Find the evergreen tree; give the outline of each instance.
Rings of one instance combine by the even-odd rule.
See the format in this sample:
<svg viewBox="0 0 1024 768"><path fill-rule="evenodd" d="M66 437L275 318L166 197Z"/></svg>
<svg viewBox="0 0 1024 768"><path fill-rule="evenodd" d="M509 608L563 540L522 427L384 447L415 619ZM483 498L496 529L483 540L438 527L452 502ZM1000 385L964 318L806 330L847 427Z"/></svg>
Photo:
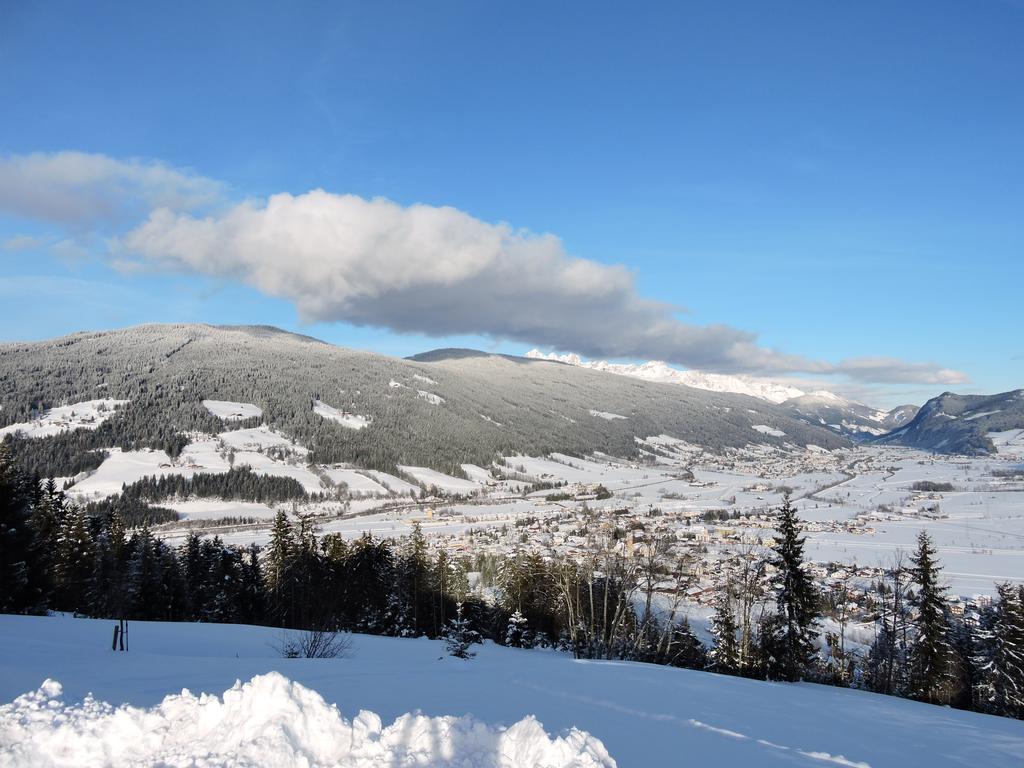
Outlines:
<svg viewBox="0 0 1024 768"><path fill-rule="evenodd" d="M690 669L705 669L708 664L708 652L693 632L688 619L686 618L673 628L669 637L667 651L664 656L663 663L673 666Z"/></svg>
<svg viewBox="0 0 1024 768"><path fill-rule="evenodd" d="M90 583L94 572L94 563L95 551L88 521L82 508L75 507L64 515L58 532L54 557L54 578L56 589L54 600L55 607L60 610L75 612L84 611L87 605L87 598L91 591Z"/></svg>
<svg viewBox="0 0 1024 768"><path fill-rule="evenodd" d="M265 620L266 603L263 577L259 558L260 548L254 542L245 550L240 569L240 582L237 595L238 602L237 611L238 621L245 623L257 623Z"/></svg>
<svg viewBox="0 0 1024 768"><path fill-rule="evenodd" d="M909 693L912 698L933 703L948 703L953 695L952 663L953 657L950 643L948 615L944 589L939 582L940 568L936 560L936 551L927 532L921 531L917 538L918 545L915 554L911 559L913 579L918 589L911 602L918 612L914 622L916 633L911 644L909 658Z"/></svg>
<svg viewBox="0 0 1024 768"><path fill-rule="evenodd" d="M163 590L163 562L161 548L146 525L134 534L129 543L131 554L128 564L128 594L127 607L131 618L145 619L150 618L164 618L161 608L166 602Z"/></svg>
<svg viewBox="0 0 1024 768"><path fill-rule="evenodd" d="M480 642L480 634L472 628L471 623L464 615L463 603L459 602L456 607L456 616L447 622L445 629L444 636L448 653L454 657L468 659L475 656L475 652L470 650L471 645Z"/></svg>
<svg viewBox="0 0 1024 768"><path fill-rule="evenodd" d="M876 693L895 695L904 695L907 685L906 675L907 661L907 651L900 635L893 632L888 622L882 621L875 639L870 648L864 666L864 676L863 683L865 688Z"/></svg>
<svg viewBox="0 0 1024 768"><path fill-rule="evenodd" d="M723 589L715 608L715 612L712 618L711 633L715 642L709 654L710 667L716 671L735 675L739 666L739 646L737 638L737 626L732 604L731 589L728 583Z"/></svg>
<svg viewBox="0 0 1024 768"><path fill-rule="evenodd" d="M527 619L517 609L509 618L504 641L506 646L518 648L528 648L532 647L532 639L529 632Z"/></svg>
<svg viewBox="0 0 1024 768"><path fill-rule="evenodd" d="M285 512L278 510L271 531L264 572L266 580L266 590L269 602L269 617L272 622L282 626L287 624L296 595L294 567L297 547L293 530Z"/></svg>
<svg viewBox="0 0 1024 768"><path fill-rule="evenodd" d="M30 522L33 511L32 498L29 483L21 472L16 469L7 443L0 444L0 612L42 612L47 606L47 591L38 585L42 568L39 562L40 546Z"/></svg>
<svg viewBox="0 0 1024 768"><path fill-rule="evenodd" d="M985 662L982 672L982 704L988 711L1009 717L1024 718L1024 588L1010 583L997 584L998 600L995 605L991 629L984 636Z"/></svg>
<svg viewBox="0 0 1024 768"><path fill-rule="evenodd" d="M779 676L786 680L793 681L799 680L812 668L817 656L814 643L820 612L818 594L809 575L804 568L804 551L805 539L800 536L800 528L796 513L787 494L780 512L778 528L780 540L774 549L775 554L772 563L778 571L774 580L778 591L776 599L779 610L778 636L776 644Z"/></svg>

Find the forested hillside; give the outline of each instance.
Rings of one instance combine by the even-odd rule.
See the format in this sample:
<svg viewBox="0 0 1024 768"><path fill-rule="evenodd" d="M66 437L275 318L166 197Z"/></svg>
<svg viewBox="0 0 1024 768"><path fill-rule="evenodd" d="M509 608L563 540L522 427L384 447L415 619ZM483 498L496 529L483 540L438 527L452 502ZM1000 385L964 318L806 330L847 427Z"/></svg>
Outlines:
<svg viewBox="0 0 1024 768"><path fill-rule="evenodd" d="M646 382L549 362L476 354L430 356L431 362L399 359L346 349L268 327L219 327L204 325L149 325L115 331L80 333L47 342L0 344L0 426L30 421L47 408L104 397L128 401L95 429L81 429L41 438L11 437L24 467L48 476L65 476L97 467L103 456L94 449L153 447L175 456L188 441L186 432L214 433L257 424L258 419L221 420L201 404L204 398L252 403L262 409L262 420L310 449L310 460L320 463L349 462L368 468L391 469L397 464L427 466L458 474L462 461L487 465L498 455L603 452L624 457L636 455L635 438L665 433L714 450L751 443L841 446L847 442L823 429L800 423L775 406L756 399ZM366 428L354 429L313 410L318 402L368 421Z"/></svg>

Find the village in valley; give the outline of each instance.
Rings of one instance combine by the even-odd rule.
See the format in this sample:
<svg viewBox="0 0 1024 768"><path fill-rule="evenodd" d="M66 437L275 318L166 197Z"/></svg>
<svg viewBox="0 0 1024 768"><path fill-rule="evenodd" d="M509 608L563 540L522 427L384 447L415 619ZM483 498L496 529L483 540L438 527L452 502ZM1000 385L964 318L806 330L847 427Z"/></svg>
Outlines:
<svg viewBox="0 0 1024 768"><path fill-rule="evenodd" d="M953 614L969 616L990 603L996 582L1021 579L1024 559L1024 430L991 435L999 453L986 457L945 456L896 447L862 445L840 450L753 445L716 454L665 435L638 440L638 456L628 461L600 454L580 458L557 453L544 457L508 456L487 468L464 463L460 477L423 467L401 466L393 473L309 463L306 449L264 425L212 435L196 435L175 462L155 451L113 452L96 472L62 481L70 498L83 502L109 495L144 477L223 471L245 465L257 473L296 478L308 494L308 500L271 503L189 498L164 502L181 519L153 527L155 535L177 545L192 531L235 545L266 544L277 510L309 521L318 534L400 539L418 530L431 548L464 560L472 584L484 598L494 581L489 564L510 556L533 554L549 559L613 557L637 572L645 568L644 589L656 606L702 626L725 587L741 583L749 587L771 582L778 508L788 497L802 522L812 576L831 596L832 611L853 629L860 618L868 627L878 614L878 587L913 547L918 531L926 530L936 543ZM251 404L208 401L207 408L229 420L259 417L259 409ZM319 414L358 430L367 422L356 415L320 408Z"/></svg>

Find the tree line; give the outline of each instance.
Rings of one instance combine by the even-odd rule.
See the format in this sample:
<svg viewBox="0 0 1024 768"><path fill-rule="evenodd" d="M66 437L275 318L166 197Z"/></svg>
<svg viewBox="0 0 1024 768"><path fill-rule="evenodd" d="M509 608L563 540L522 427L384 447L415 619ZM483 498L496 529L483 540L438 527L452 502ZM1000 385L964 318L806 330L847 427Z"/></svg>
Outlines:
<svg viewBox="0 0 1024 768"><path fill-rule="evenodd" d="M658 541L630 553L610 545L579 559L552 559L525 552L510 556L456 557L444 550L431 551L418 526L397 542L364 536L350 543L336 534L317 536L313 519L277 514L267 546L236 547L192 533L177 547L159 539L145 525L129 530L116 505L96 515L70 503L52 482L41 484L16 468L5 445L0 447L0 611L38 614L49 609L102 618L250 623L303 629L346 630L397 636L449 637L454 625L460 638L483 638L514 647L555 647L581 658L623 659L783 681L806 680L848 686L1015 717L1024 716L1024 593L1019 586L1000 585L997 599L975 624L952 616L945 598L933 545L923 533L909 566L892 570L892 583L878 585L878 637L863 658L844 648L844 630L820 632L826 612L835 618L847 599L818 589L805 567L799 521L787 499L778 517L779 539L766 569L754 564L723 588L710 627L715 641L709 649L698 639L679 600L664 600L665 594L682 595L692 582L690 554L672 564ZM470 573L497 596L485 601L470 585Z"/></svg>

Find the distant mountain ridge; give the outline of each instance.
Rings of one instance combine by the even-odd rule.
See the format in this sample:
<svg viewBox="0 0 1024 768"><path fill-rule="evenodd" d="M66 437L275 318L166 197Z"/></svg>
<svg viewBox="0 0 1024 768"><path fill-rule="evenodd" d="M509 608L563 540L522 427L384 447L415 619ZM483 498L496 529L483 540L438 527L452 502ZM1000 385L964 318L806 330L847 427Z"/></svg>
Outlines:
<svg viewBox="0 0 1024 768"><path fill-rule="evenodd" d="M982 455L994 452L996 448L987 434L1024 428L1024 388L993 395L962 395L946 392L926 402L908 423L878 438L877 443L900 445L951 454Z"/></svg>
<svg viewBox="0 0 1024 768"><path fill-rule="evenodd" d="M526 353L527 358L561 362L569 365L646 380L685 386L708 391L746 395L770 402L788 410L793 417L810 424L828 429L846 438L861 441L882 435L912 418L917 408L913 405L903 405L889 411L879 410L824 390L808 392L792 385L759 377L708 373L694 370L678 370L661 361L652 361L640 364L620 364L603 361L587 361L574 354L543 353L535 349Z"/></svg>
<svg viewBox="0 0 1024 768"><path fill-rule="evenodd" d="M747 395L778 404L807 393L796 387L756 377L707 373L701 371L676 369L661 361L651 361L640 364L618 364L605 361L586 361L576 354L558 355L554 353L545 354L534 348L525 354L527 358L561 362L570 365L663 383L679 384L709 391Z"/></svg>
<svg viewBox="0 0 1024 768"><path fill-rule="evenodd" d="M598 451L622 457L640 457L637 440L662 433L714 451L753 445L843 447L849 444L826 429L800 422L784 409L762 400L616 376L572 366L465 350L438 350L407 360L340 347L273 328L196 325L148 325L111 331L79 333L50 341L0 344L0 427L30 421L40 410L104 397L128 401L96 429L25 441L22 448L55 475L73 475L82 467L74 458L104 448L181 450L191 433L215 434L231 427L202 405L205 399L255 404L263 421L309 448L311 460L323 464L346 462L370 469L393 470L396 465L412 465L459 473L462 462L486 465L499 456L558 452L580 455ZM324 406L343 412L366 426L356 430L323 416Z"/></svg>

